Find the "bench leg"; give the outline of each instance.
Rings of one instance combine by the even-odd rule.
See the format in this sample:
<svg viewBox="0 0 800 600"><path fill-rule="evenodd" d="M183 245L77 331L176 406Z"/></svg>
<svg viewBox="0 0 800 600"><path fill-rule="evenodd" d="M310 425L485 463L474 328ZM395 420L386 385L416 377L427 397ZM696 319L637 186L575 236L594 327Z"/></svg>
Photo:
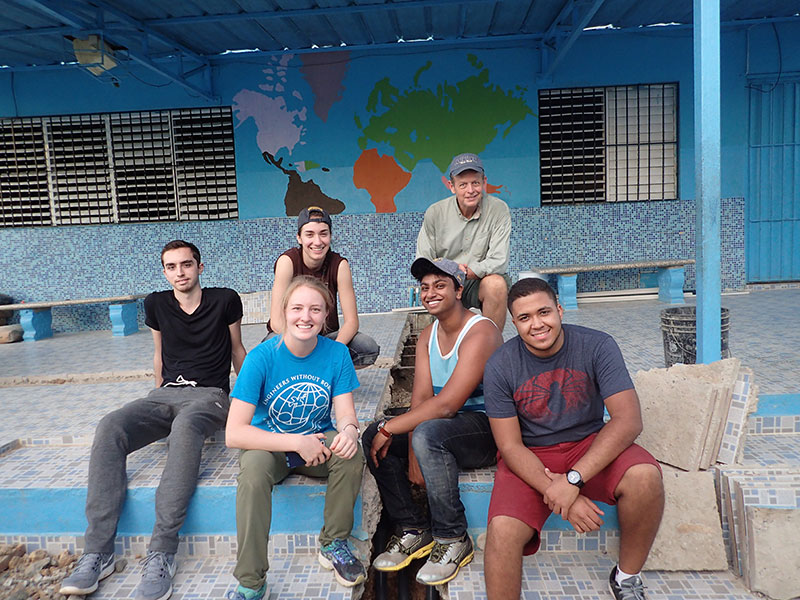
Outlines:
<svg viewBox="0 0 800 600"><path fill-rule="evenodd" d="M577 274L558 274L557 277L558 297L561 305L565 310L574 310L578 308L576 293L577 285Z"/></svg>
<svg viewBox="0 0 800 600"><path fill-rule="evenodd" d="M683 266L675 267L659 268L658 272L659 296L660 301L672 304L680 304L685 303L683 289L685 276Z"/></svg>
<svg viewBox="0 0 800 600"><path fill-rule="evenodd" d="M50 307L42 309L22 309L20 312L20 323L23 328L23 341L34 341L47 338L52 337L52 316Z"/></svg>
<svg viewBox="0 0 800 600"><path fill-rule="evenodd" d="M138 310L136 302L128 302L126 303L109 305L109 314L112 326L112 336L125 336L138 332L138 327L137 316Z"/></svg>

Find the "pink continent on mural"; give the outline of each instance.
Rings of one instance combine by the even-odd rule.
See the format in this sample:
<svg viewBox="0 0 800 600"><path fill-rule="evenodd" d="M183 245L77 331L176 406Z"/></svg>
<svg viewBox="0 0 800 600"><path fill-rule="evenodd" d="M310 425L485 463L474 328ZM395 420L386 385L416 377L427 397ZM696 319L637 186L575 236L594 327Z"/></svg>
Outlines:
<svg viewBox="0 0 800 600"><path fill-rule="evenodd" d="M409 182L411 178L411 174L402 169L390 155L380 156L375 148L363 151L353 166L353 181L355 186L360 189L365 189L370 195L370 200L375 206L376 212L381 213L396 212L395 197Z"/></svg>
<svg viewBox="0 0 800 600"><path fill-rule="evenodd" d="M314 112L323 122L327 122L328 114L332 106L341 99L344 89L343 80L349 65L349 52L341 51L339 52L311 53L300 55L301 63L300 72L311 88L314 98Z"/></svg>
<svg viewBox="0 0 800 600"><path fill-rule="evenodd" d="M239 125L252 117L257 127L257 144L261 152L268 152L274 155L282 148L286 148L290 153L300 140L303 129L302 122L306 121L306 109L294 110L288 110L284 98L280 96L274 98L251 90L243 89L233 97L233 110Z"/></svg>

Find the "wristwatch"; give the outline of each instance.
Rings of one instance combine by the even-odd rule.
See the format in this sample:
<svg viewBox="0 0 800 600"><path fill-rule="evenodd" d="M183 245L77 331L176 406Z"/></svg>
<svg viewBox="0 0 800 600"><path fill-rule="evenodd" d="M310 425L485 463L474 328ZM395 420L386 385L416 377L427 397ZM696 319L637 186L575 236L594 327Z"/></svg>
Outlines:
<svg viewBox="0 0 800 600"><path fill-rule="evenodd" d="M578 488L582 488L585 482L583 480L581 474L576 470L572 469L567 472L566 477L568 482L573 485L577 486Z"/></svg>
<svg viewBox="0 0 800 600"><path fill-rule="evenodd" d="M393 434L387 430L385 428L386 422L385 418L378 423L377 427L377 431L381 433L383 435L388 438L391 438Z"/></svg>

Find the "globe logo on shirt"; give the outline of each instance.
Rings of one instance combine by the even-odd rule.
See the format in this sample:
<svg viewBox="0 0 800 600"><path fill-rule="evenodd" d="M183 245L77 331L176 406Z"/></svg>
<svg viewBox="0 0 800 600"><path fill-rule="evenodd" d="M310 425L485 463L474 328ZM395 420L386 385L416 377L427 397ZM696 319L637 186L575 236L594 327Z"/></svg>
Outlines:
<svg viewBox="0 0 800 600"><path fill-rule="evenodd" d="M270 416L277 430L284 433L307 433L315 431L324 420L329 406L329 394L322 386L309 382L299 382L290 385L280 391L275 397L269 409Z"/></svg>

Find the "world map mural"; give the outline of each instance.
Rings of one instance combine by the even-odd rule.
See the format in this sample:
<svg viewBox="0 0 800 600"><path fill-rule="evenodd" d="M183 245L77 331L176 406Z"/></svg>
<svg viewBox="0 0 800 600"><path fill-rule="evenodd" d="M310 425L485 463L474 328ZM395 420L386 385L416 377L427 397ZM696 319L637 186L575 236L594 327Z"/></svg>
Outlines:
<svg viewBox="0 0 800 600"><path fill-rule="evenodd" d="M535 116L526 88L508 76L508 62L493 54L488 62L476 53L462 52L394 57L384 60L355 56L346 51L276 56L253 72L254 85L242 88L232 99L235 127L256 131L253 139L245 138L246 161L257 155L265 179L263 205L257 209L263 216L296 215L306 206L318 205L333 213L419 211L447 194L445 172L453 156L462 152L480 153L487 165L488 191L509 201L518 182L498 180L489 167L494 156L515 155ZM244 160L239 149L236 162ZM282 196L282 206L277 206L277 198Z"/></svg>

